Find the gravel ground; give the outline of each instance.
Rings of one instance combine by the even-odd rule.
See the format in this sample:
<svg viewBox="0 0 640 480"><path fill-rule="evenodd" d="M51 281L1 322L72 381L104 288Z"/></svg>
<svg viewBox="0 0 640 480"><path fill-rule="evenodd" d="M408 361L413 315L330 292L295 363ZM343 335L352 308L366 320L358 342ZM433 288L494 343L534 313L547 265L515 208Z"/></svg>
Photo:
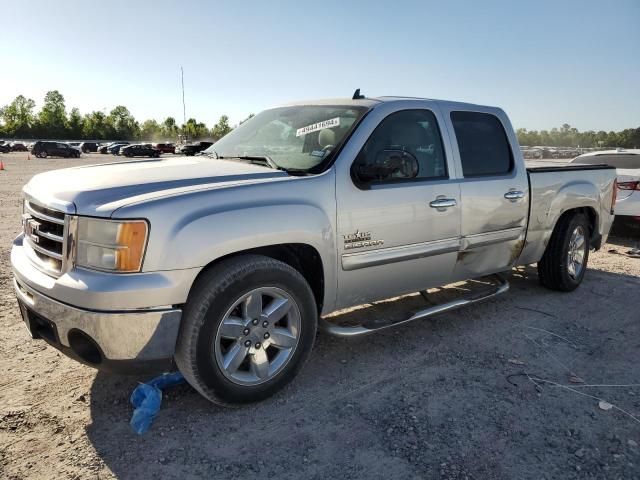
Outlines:
<svg viewBox="0 0 640 480"><path fill-rule="evenodd" d="M134 435L127 424L132 411L127 398L140 379L102 374L68 359L41 341L30 341L22 324L12 290L9 260L10 243L20 228L20 188L34 173L71 165L94 163L113 158L87 154L80 160L26 160L26 153L0 155L7 169L0 172L0 366L0 478L243 478L260 476L288 478L436 478L462 479L511 478L534 479L581 478L640 479L640 315L637 309L640 286L640 260L623 255L639 239L615 237L599 252L592 255L583 286L569 295L540 288L534 267L514 271L511 292L494 300L366 338L347 340L319 335L312 358L300 376L281 393L264 402L235 409L224 409L211 405L186 385L169 390L152 429L143 436ZM342 315L345 321L400 312L419 301L411 297L354 310ZM606 411L598 406L601 400L614 406Z"/></svg>

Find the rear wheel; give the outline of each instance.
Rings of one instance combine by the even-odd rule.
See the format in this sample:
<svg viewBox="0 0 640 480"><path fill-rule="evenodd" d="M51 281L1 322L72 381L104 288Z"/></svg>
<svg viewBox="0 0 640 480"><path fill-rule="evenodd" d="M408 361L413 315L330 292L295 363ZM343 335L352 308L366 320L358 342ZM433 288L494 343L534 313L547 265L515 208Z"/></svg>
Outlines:
<svg viewBox="0 0 640 480"><path fill-rule="evenodd" d="M589 253L590 237L589 223L585 215L581 213L575 214L566 214L560 218L553 232L542 259L538 263L538 272L540 283L548 288L563 291L573 291L579 286L583 279L586 271Z"/></svg>
<svg viewBox="0 0 640 480"><path fill-rule="evenodd" d="M38 154L39 158L47 158L48 154L46 151L42 151Z"/></svg>
<svg viewBox="0 0 640 480"><path fill-rule="evenodd" d="M176 363L188 382L210 401L220 404L239 403L257 401L271 396L291 381L309 357L315 337L317 325L317 311L313 293L302 275L287 264L264 256L250 255L225 260L202 275L193 287L183 313L182 323L175 356Z"/></svg>

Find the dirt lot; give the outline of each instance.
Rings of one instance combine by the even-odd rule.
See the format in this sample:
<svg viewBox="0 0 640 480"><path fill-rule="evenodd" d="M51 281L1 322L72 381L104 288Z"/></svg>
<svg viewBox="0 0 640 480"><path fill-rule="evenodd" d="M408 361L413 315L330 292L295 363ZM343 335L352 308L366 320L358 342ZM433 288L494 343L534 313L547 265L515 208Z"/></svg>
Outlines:
<svg viewBox="0 0 640 480"><path fill-rule="evenodd" d="M131 432L128 422L132 410L127 400L138 379L106 375L71 361L41 341L30 341L22 324L12 291L9 255L11 241L20 229L21 187L34 173L71 165L93 163L112 157L86 154L82 160L26 160L26 153L0 155L7 171L0 171L0 418L0 478L242 478L255 476L290 478L442 478L461 479L512 478L535 479L581 478L640 479L640 328L640 261L623 255L637 240L615 236L600 252L593 254L584 284L573 294L551 292L539 286L534 267L513 272L512 291L491 301L364 339L345 340L319 335L312 358L302 374L282 393L262 403L229 410L210 405L188 386L174 388L165 396L163 407L151 430L142 437ZM358 310L345 316L390 314L417 300L410 298ZM601 399L614 406L607 411L598 407Z"/></svg>

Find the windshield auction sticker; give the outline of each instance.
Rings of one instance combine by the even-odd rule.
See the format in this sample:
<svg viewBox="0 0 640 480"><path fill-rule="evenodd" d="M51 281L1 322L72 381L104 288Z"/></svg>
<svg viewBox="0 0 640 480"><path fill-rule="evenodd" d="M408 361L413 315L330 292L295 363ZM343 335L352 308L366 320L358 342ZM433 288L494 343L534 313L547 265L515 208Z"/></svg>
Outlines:
<svg viewBox="0 0 640 480"><path fill-rule="evenodd" d="M340 116L335 118L330 119L310 125L297 129L296 133L296 137L302 136L310 133L328 128L336 127L340 125Z"/></svg>

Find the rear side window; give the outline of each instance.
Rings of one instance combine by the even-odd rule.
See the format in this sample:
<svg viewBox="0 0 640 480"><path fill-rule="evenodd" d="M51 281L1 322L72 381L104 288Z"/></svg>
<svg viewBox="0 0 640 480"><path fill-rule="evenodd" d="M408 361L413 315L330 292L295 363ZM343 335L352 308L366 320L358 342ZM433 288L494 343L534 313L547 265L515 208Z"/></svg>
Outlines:
<svg viewBox="0 0 640 480"><path fill-rule="evenodd" d="M464 177L496 175L503 175L509 173L513 168L513 156L504 128L496 116L484 113L459 111L450 113L459 149Z"/></svg>

